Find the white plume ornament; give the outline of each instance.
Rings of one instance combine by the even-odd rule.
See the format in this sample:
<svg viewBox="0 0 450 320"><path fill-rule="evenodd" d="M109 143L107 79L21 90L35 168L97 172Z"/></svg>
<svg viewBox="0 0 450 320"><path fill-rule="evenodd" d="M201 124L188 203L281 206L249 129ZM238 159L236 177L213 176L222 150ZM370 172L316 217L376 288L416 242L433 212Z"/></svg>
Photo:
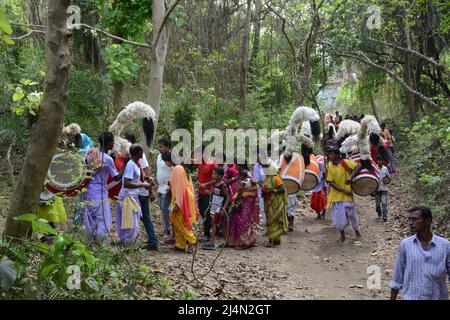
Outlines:
<svg viewBox="0 0 450 320"><path fill-rule="evenodd" d="M146 118L155 122L156 120L156 114L154 110L151 106L139 101L135 101L126 106L125 106L123 110L119 112L116 119L110 127L109 126L109 131L118 136L122 133L123 129L131 123L135 119L141 119Z"/></svg>
<svg viewBox="0 0 450 320"><path fill-rule="evenodd" d="M358 137L357 135L353 135L346 138L341 145L340 149L339 150L341 153L349 155L353 153L358 152L358 148L357 145L358 141Z"/></svg>
<svg viewBox="0 0 450 320"><path fill-rule="evenodd" d="M356 135L361 126L358 122L351 120L347 119L340 122L338 130L336 134L336 140L340 140L342 138L347 135Z"/></svg>
<svg viewBox="0 0 450 320"><path fill-rule="evenodd" d="M311 125L309 121L305 121L305 123L304 121L301 127L300 132L300 133L306 136L312 137L311 136Z"/></svg>
<svg viewBox="0 0 450 320"><path fill-rule="evenodd" d="M139 101L135 101L126 106L120 111L112 125L109 127L109 131L113 133L114 137L114 146L111 153L118 154L129 154L129 148L132 144L124 139L120 138L120 136L125 127L131 124L134 119L143 119L144 121L143 129L147 140L147 144L152 141L154 130L154 124L156 121L156 114L154 110L151 106Z"/></svg>
<svg viewBox="0 0 450 320"><path fill-rule="evenodd" d="M70 135L74 136L80 134L81 132L81 127L76 123L72 123L67 126L63 128L63 134L66 135Z"/></svg>

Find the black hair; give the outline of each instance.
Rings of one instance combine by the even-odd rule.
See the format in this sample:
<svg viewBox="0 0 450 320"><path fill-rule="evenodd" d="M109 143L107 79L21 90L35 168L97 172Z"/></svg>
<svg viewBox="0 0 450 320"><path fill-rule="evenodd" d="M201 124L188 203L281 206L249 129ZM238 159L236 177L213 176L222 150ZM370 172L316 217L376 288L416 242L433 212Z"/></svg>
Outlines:
<svg viewBox="0 0 450 320"><path fill-rule="evenodd" d="M79 133L74 136L74 143L76 148L80 149L81 147L82 142L82 138L81 133Z"/></svg>
<svg viewBox="0 0 450 320"><path fill-rule="evenodd" d="M114 137L113 133L109 132L104 132L100 134L98 140L102 148L106 147L106 145L114 141Z"/></svg>
<svg viewBox="0 0 450 320"><path fill-rule="evenodd" d="M148 147L150 147L153 141L153 138L155 130L154 124L152 119L143 118L142 126L146 140L146 143Z"/></svg>
<svg viewBox="0 0 450 320"><path fill-rule="evenodd" d="M164 145L166 147L170 148L172 145L172 143L169 137L163 137L158 140L158 144Z"/></svg>
<svg viewBox="0 0 450 320"><path fill-rule="evenodd" d="M335 130L333 130L333 126L329 126L328 137L329 141L330 139L334 139L334 134Z"/></svg>
<svg viewBox="0 0 450 320"><path fill-rule="evenodd" d="M311 128L311 132L313 140L317 142L318 140L319 142L321 130L320 129L320 125L319 121L310 121Z"/></svg>
<svg viewBox="0 0 450 320"><path fill-rule="evenodd" d="M391 160L389 154L386 149L383 145L380 145L377 149L379 154L383 160L383 161L388 162Z"/></svg>
<svg viewBox="0 0 450 320"><path fill-rule="evenodd" d="M383 131L386 127L386 124L385 123L381 123L380 126L380 127Z"/></svg>
<svg viewBox="0 0 450 320"><path fill-rule="evenodd" d="M340 120L338 121L342 121L343 119L342 115L339 115L338 119Z"/></svg>
<svg viewBox="0 0 450 320"><path fill-rule="evenodd" d="M313 152L313 149L303 144L301 146L301 153L304 159L305 166L308 166L310 163L310 157Z"/></svg>
<svg viewBox="0 0 450 320"><path fill-rule="evenodd" d="M224 176L224 171L223 167L217 167L213 169L215 170L214 171L220 176Z"/></svg>
<svg viewBox="0 0 450 320"><path fill-rule="evenodd" d="M373 147L374 146L376 149L379 146L380 142L380 135L375 133L371 133L369 136L369 140Z"/></svg>
<svg viewBox="0 0 450 320"><path fill-rule="evenodd" d="M427 218L432 219L432 214L431 210L426 206L424 205L417 205L419 206L415 206L409 209L408 212L410 213L418 211L422 214L421 215L422 219L426 220Z"/></svg>
<svg viewBox="0 0 450 320"><path fill-rule="evenodd" d="M132 144L129 151L131 156L136 156L139 152L143 152L143 149L141 145L137 144Z"/></svg>
<svg viewBox="0 0 450 320"><path fill-rule="evenodd" d="M127 133L124 133L124 138L130 142L130 143L135 144L136 142L136 137L133 133L129 132L125 132Z"/></svg>
<svg viewBox="0 0 450 320"><path fill-rule="evenodd" d="M339 150L339 149L332 147L327 151L330 153L332 153L336 155L340 156L341 154Z"/></svg>
<svg viewBox="0 0 450 320"><path fill-rule="evenodd" d="M361 163L360 161L362 168L368 169L367 170L373 173L374 169L370 160L366 159L367 160L361 160Z"/></svg>
<svg viewBox="0 0 450 320"><path fill-rule="evenodd" d="M173 162L172 159L172 157L171 152L166 152L162 154L161 157L163 161L169 161Z"/></svg>
<svg viewBox="0 0 450 320"><path fill-rule="evenodd" d="M283 153L283 155L287 163L289 163L292 159L292 154L288 156L288 155L285 154L287 153Z"/></svg>

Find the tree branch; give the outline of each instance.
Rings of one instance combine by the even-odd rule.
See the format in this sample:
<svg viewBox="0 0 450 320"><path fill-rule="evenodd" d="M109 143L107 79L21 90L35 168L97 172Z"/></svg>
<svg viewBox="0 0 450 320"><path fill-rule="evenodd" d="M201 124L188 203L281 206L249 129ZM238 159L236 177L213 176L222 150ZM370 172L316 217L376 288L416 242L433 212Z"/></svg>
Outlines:
<svg viewBox="0 0 450 320"><path fill-rule="evenodd" d="M125 39L121 37L111 34L106 31L99 29L83 23L79 23L81 24L73 24L74 28L81 27L92 30L102 33L110 38L120 40L121 42L130 44L136 46L142 47L151 48L150 44L146 43L141 43ZM35 32L40 33L46 33L46 31L42 30L32 30L27 34L23 36L16 38L11 38L14 40L19 40L25 37L30 35ZM14 24L23 26L43 28L47 28L45 26L20 24L14 23Z"/></svg>
<svg viewBox="0 0 450 320"><path fill-rule="evenodd" d="M384 67L374 63L363 53L359 52L360 55L355 54L346 52L342 52L335 48L333 44L327 41L320 41L322 43L329 46L337 55L357 60L375 68L382 70L388 74L392 79L396 81L400 84L407 90L432 106L440 110L440 106L437 104L430 98L415 90L409 86L399 77L392 71ZM364 57L359 56L361 55Z"/></svg>
<svg viewBox="0 0 450 320"><path fill-rule="evenodd" d="M424 55L417 51L399 46L395 44L390 43L372 38L369 37L368 40L370 40L384 45L393 48L397 49L401 51L413 54L419 58L427 62L437 68L443 71L445 74L450 75L450 70L448 70L445 66L431 58Z"/></svg>
<svg viewBox="0 0 450 320"><path fill-rule="evenodd" d="M83 27L87 29L93 30L97 32L100 32L109 37L113 39L119 40L124 43L133 44L131 45L149 48L151 48L151 46L147 43L141 43L125 39L121 37L111 34L106 31L93 27L83 23L79 23L81 24L74 24L75 29L78 26Z"/></svg>
<svg viewBox="0 0 450 320"><path fill-rule="evenodd" d="M152 44L152 48L156 48L157 45L159 41L161 34L162 31L166 23L167 19L175 8L179 3L182 0L174 0L174 1L166 12L163 19L161 24L158 29L156 38L154 42Z"/></svg>
<svg viewBox="0 0 450 320"><path fill-rule="evenodd" d="M17 40L21 40L29 36L30 36L34 33L43 33L45 34L46 32L42 30L31 30L31 31L24 35L17 37L11 37L11 39L17 41Z"/></svg>
<svg viewBox="0 0 450 320"><path fill-rule="evenodd" d="M287 34L285 28L286 23L286 19L277 12L267 3L266 4L266 5L269 9L271 11L282 20L282 32L288 43L290 47L291 51L293 55L294 61L295 63L297 60L297 55L294 44L293 43Z"/></svg>

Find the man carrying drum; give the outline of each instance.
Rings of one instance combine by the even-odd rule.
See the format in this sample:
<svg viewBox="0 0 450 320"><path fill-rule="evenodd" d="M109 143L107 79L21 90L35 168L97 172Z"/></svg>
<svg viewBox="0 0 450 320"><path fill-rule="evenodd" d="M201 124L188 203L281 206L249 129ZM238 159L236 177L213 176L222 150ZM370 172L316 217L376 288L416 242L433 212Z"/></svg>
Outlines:
<svg viewBox="0 0 450 320"><path fill-rule="evenodd" d="M360 171L360 167L353 161L346 159L341 159L340 151L336 148L331 148L329 151L328 158L332 161L328 166L326 179L330 187L330 191L328 197L328 208L331 208L333 224L340 233L340 241L345 242L345 229L348 225L350 221L357 237L360 238L361 236L359 229L359 219L354 206L353 194L350 183L353 177Z"/></svg>

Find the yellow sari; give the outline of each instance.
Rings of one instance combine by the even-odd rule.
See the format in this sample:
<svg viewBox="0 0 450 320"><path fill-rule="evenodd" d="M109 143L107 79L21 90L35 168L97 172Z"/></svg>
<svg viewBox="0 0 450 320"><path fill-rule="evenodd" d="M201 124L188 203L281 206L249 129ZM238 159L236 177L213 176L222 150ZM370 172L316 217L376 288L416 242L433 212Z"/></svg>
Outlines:
<svg viewBox="0 0 450 320"><path fill-rule="evenodd" d="M195 244L197 240L192 231L192 227L198 218L198 212L193 184L182 165L176 165L171 173L170 182L170 186L172 194L172 206L177 205L180 210L171 212L171 221L175 235L176 247L183 250L186 248L186 242L191 245Z"/></svg>

